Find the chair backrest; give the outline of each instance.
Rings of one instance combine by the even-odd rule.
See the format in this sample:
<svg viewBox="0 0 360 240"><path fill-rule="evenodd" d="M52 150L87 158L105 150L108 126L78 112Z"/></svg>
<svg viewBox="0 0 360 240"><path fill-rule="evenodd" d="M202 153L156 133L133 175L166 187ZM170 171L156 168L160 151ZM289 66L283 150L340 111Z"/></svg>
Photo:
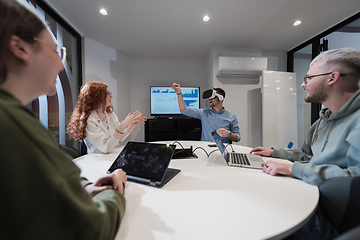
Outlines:
<svg viewBox="0 0 360 240"><path fill-rule="evenodd" d="M338 177L329 179L319 185L320 197L319 201L319 205L322 209L329 220L338 231L339 233L343 233L359 225L360 225L360 181L360 177Z"/></svg>
<svg viewBox="0 0 360 240"><path fill-rule="evenodd" d="M342 234L338 237L333 240L359 240L360 238L360 226L357 227L352 229Z"/></svg>
<svg viewBox="0 0 360 240"><path fill-rule="evenodd" d="M73 159L79 157L80 155L79 151L78 150L74 148L69 146L63 145L59 144L61 145L59 145L61 150L62 150L71 156Z"/></svg>
<svg viewBox="0 0 360 240"><path fill-rule="evenodd" d="M81 141L80 144L80 155L82 156L87 154L87 147L85 143L83 142L85 141Z"/></svg>

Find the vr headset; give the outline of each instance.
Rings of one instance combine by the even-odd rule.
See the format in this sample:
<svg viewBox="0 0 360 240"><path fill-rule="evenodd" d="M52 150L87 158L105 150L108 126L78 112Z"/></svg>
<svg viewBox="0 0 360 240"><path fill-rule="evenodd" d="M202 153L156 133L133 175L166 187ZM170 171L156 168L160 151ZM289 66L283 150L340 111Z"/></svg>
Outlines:
<svg viewBox="0 0 360 240"><path fill-rule="evenodd" d="M223 101L224 99L225 98L221 95L217 93L215 89L210 89L205 91L204 90L202 98L205 99L209 99L209 98L211 99L217 97L218 97L219 101Z"/></svg>

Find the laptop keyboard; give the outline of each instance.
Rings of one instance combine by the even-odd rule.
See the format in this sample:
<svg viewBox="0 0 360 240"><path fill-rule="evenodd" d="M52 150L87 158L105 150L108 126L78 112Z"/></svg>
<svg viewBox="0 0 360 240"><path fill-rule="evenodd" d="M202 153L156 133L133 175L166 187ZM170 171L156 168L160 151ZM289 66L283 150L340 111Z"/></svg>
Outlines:
<svg viewBox="0 0 360 240"><path fill-rule="evenodd" d="M235 153L231 152L230 154L229 152L230 158L229 164L235 166L246 165L250 165L250 162L247 157L246 154L239 153Z"/></svg>

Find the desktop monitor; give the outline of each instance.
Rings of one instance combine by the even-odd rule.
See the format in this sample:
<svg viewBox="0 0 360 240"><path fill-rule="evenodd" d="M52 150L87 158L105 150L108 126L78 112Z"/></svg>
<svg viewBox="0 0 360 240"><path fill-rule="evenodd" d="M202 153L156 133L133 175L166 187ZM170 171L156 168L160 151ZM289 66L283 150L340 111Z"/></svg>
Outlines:
<svg viewBox="0 0 360 240"><path fill-rule="evenodd" d="M150 111L152 116L164 115L168 116L181 114L178 104L177 95L175 91L171 87L157 86L150 86ZM187 107L198 109L200 108L200 87L181 87L182 92L184 101Z"/></svg>

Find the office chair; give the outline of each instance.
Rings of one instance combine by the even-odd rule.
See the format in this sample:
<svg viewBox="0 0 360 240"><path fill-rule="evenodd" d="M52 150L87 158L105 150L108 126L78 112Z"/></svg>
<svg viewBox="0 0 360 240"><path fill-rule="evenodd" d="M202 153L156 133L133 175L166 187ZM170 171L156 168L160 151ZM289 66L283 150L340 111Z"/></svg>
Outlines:
<svg viewBox="0 0 360 240"><path fill-rule="evenodd" d="M74 148L69 146L63 145L59 144L61 145L59 145L61 150L62 150L72 157L73 159L79 157L80 155L79 151L78 150Z"/></svg>
<svg viewBox="0 0 360 240"><path fill-rule="evenodd" d="M359 240L360 238L360 226L357 227L352 229L342 234L338 237L333 240Z"/></svg>
<svg viewBox="0 0 360 240"><path fill-rule="evenodd" d="M83 142L85 141L81 141L80 144L80 156L86 155L87 153L87 147L85 143Z"/></svg>
<svg viewBox="0 0 360 240"><path fill-rule="evenodd" d="M332 224L338 231L341 234L360 225L360 181L360 177L335 177L337 178L332 178L325 181L321 184L319 186L320 197L319 202L319 206Z"/></svg>

